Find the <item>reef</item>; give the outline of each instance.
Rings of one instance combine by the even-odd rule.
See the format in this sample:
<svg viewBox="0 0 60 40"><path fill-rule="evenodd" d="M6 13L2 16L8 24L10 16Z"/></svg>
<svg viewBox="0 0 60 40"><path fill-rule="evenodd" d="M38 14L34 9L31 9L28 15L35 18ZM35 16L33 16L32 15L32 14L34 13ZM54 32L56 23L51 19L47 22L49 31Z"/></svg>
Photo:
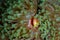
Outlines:
<svg viewBox="0 0 60 40"><path fill-rule="evenodd" d="M0 0L0 40L60 40L60 0ZM37 23L38 27L34 32L33 29L34 31L33 26L31 31L31 29L28 29L28 26L27 28L29 20L33 17L40 21L37 22L39 22L39 26ZM33 19L32 23L34 21Z"/></svg>

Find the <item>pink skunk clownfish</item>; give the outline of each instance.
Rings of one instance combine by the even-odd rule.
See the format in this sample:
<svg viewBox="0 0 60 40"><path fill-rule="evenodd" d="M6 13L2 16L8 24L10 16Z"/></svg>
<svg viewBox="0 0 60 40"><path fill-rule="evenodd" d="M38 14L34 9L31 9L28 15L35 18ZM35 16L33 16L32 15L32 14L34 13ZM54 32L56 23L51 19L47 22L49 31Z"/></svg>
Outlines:
<svg viewBox="0 0 60 40"><path fill-rule="evenodd" d="M39 20L33 17L30 19L29 19L27 28L28 26L29 29L36 30L37 29L39 24Z"/></svg>

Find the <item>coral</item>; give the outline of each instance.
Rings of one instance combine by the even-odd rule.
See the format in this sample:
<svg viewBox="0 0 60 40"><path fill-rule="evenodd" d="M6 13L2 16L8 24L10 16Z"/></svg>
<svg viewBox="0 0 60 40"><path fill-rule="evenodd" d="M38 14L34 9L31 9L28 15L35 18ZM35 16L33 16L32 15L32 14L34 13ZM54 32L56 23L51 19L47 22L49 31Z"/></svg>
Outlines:
<svg viewBox="0 0 60 40"><path fill-rule="evenodd" d="M54 1L54 0L51 2L51 0L50 1L48 0L1 0L0 5L0 10L1 8L0 13L1 13L0 18L0 40L60 40L60 9L59 0ZM33 18L31 17L37 18L35 19L39 20L39 24L37 29L36 30L38 31L35 31L32 27L33 30L28 29L27 27L29 19Z"/></svg>

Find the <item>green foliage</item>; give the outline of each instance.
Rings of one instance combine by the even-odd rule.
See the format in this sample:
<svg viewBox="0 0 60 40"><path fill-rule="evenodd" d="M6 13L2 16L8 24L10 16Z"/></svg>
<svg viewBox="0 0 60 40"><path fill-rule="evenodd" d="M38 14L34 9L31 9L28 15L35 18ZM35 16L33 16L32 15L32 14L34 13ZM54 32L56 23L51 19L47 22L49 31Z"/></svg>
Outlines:
<svg viewBox="0 0 60 40"><path fill-rule="evenodd" d="M34 35L37 39L38 36L42 38L44 40L45 37L47 39L45 40L49 40L49 37L48 39L49 35L52 37L50 40L55 40L55 37L56 29L53 25L57 24L56 23L56 22L52 20L53 21L48 20L51 19L49 15L52 13L44 8L46 7L44 6L49 5L44 3L48 0L43 0L39 1L42 3L36 4L40 7L42 8L37 10L38 14L37 12L36 15L34 17L38 19L40 24L39 23L39 27L38 30L37 28L38 32L34 32L31 30L27 30L26 26L24 25L25 23L26 22L27 24L26 20L23 18L27 17L28 20L31 16L30 14L32 13L33 15L33 10L32 12L28 12L32 10L26 10L28 9L25 8L25 6L24 2L26 1L26 3L30 3L30 8L31 9L34 7L34 4L32 0L30 0L30 2L28 0L5 0L4 4L6 7L1 6L0 9L2 10L1 14L2 16L0 20L2 20L2 24L4 25L0 25L0 35L2 40L6 40L6 37L8 37L8 40L11 39L9 40L18 39L16 40L21 39L31 39L31 36L33 39ZM53 4L55 7L55 12L59 12L60 8L60 6ZM56 20L59 21L60 21L60 17L56 17ZM59 33L60 35L60 32Z"/></svg>

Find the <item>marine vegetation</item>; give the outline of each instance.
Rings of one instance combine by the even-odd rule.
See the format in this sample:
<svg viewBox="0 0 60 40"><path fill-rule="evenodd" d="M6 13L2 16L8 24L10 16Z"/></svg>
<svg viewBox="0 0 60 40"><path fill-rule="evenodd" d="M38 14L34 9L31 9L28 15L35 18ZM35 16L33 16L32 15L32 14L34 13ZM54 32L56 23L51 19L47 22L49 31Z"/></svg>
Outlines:
<svg viewBox="0 0 60 40"><path fill-rule="evenodd" d="M0 40L60 40L60 0L0 0Z"/></svg>

